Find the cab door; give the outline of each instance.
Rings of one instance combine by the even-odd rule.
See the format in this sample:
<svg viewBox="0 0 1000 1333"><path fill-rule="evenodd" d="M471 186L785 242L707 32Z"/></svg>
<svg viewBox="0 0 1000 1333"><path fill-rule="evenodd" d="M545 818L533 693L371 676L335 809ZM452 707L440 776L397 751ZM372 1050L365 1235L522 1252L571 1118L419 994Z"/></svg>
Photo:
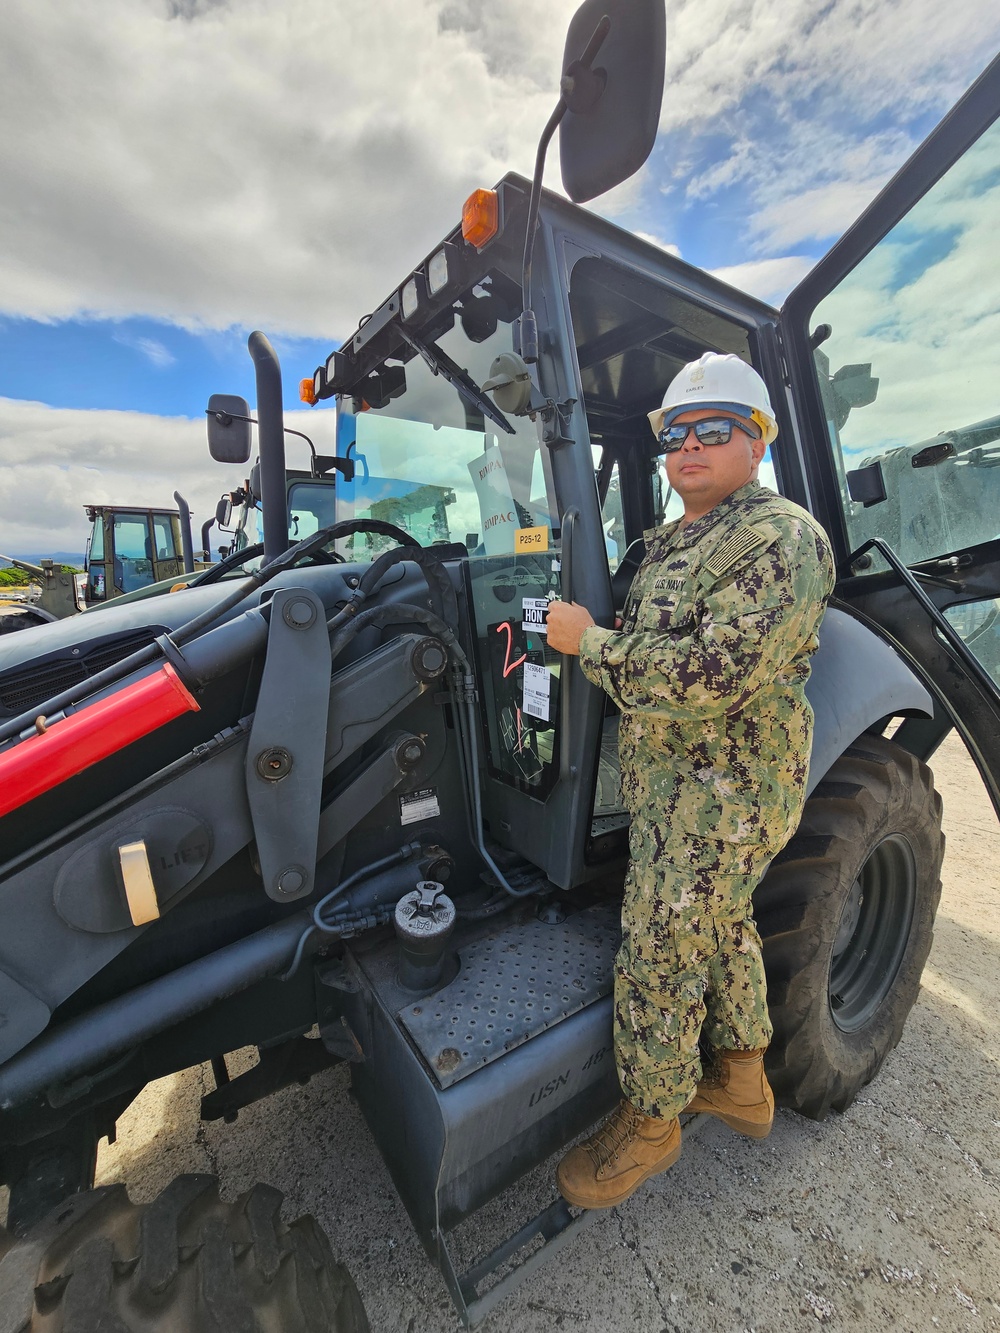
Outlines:
<svg viewBox="0 0 1000 1333"><path fill-rule="evenodd" d="M996 262L996 228L1000 209L1000 62L998 57L850 230L787 299L779 324L792 405L807 465L812 507L830 531L838 557L838 596L901 648L936 698L935 718L907 720L895 738L925 759L952 726L959 728L1000 812L1000 270Z"/></svg>
<svg viewBox="0 0 1000 1333"><path fill-rule="evenodd" d="M169 512L153 512L148 516L151 530L152 582L157 582L171 578L178 578L184 571L180 523L179 515Z"/></svg>

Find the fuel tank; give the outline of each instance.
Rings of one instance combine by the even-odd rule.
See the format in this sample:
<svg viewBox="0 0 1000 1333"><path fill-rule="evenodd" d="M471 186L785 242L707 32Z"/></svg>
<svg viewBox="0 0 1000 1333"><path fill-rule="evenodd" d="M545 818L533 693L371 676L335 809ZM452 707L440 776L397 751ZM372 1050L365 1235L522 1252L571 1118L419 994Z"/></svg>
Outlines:
<svg viewBox="0 0 1000 1333"><path fill-rule="evenodd" d="M397 940L360 943L326 983L336 988L335 1016L327 1026L346 1024L358 1047L351 1073L357 1098L419 1236L433 1258L440 1262L447 1232L609 1110L620 1096L612 1049L613 959L620 939L619 904L605 901L572 911L562 919L543 920L529 907L514 909L488 923L460 924L454 937L455 950L441 986L431 994L417 995L401 986ZM563 917L550 907L545 915Z"/></svg>

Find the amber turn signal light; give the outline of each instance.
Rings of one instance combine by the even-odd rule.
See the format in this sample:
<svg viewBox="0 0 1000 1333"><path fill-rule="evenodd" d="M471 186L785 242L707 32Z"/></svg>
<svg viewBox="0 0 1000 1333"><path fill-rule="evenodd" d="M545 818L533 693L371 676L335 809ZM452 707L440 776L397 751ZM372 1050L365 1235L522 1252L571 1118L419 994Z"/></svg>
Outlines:
<svg viewBox="0 0 1000 1333"><path fill-rule="evenodd" d="M307 377L300 380L299 389L299 396L301 401L310 405L315 405L317 398L313 377Z"/></svg>
<svg viewBox="0 0 1000 1333"><path fill-rule="evenodd" d="M465 241L479 250L495 237L499 229L499 213L498 194L493 190L477 189L467 198L462 211L462 234Z"/></svg>

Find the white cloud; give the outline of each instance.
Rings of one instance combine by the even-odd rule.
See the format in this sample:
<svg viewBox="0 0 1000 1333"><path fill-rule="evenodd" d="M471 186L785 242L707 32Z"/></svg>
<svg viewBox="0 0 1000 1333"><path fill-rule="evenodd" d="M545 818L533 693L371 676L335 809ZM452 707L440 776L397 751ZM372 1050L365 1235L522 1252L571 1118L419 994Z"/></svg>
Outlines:
<svg viewBox="0 0 1000 1333"><path fill-rule="evenodd" d="M680 259L681 255L680 247L675 244L667 242L656 235L646 231L639 230L635 233L639 238L664 250Z"/></svg>
<svg viewBox="0 0 1000 1333"><path fill-rule="evenodd" d="M0 549L8 553L43 553L53 550L82 551L88 529L83 504L112 504L175 507L172 497L175 488L186 498L192 510L196 546L202 522L214 515L218 496L242 483L247 469L215 464L208 454L205 419L159 417L132 412L55 409L40 403L0 398ZM311 435L319 452L334 453L333 412L286 413L286 425ZM306 445L290 439L287 449L289 467L306 467Z"/></svg>
<svg viewBox="0 0 1000 1333"><path fill-rule="evenodd" d="M762 208L752 219L749 228L750 234L764 249L779 249L839 236L860 214L885 182L882 178L875 181L838 181L822 185L798 195L790 196Z"/></svg>
<svg viewBox="0 0 1000 1333"><path fill-rule="evenodd" d="M147 337L135 337L120 331L112 335L114 341L130 348L140 353L153 365L158 368L166 368L176 363L176 358L163 343L158 340Z"/></svg>
<svg viewBox="0 0 1000 1333"><path fill-rule="evenodd" d="M578 0L336 0L107 0L88 6L57 0L7 0L0 18L0 180L0 310L49 321L87 313L121 319L135 313L195 327L261 326L273 332L333 338L349 330L456 221L466 192L513 169L530 173L538 134L555 101L565 28ZM747 236L733 236L734 256L779 254L840 229L913 146L907 128L914 117L946 109L1000 41L1000 10L988 0L965 0L942 19L936 0L850 0L672 0L668 7L667 84L661 124L669 143L638 176L595 203L602 213L626 218L659 181L682 209L734 186L746 188ZM677 230L649 217L643 224L656 235ZM551 152L547 182L556 185L558 152Z"/></svg>
<svg viewBox="0 0 1000 1333"><path fill-rule="evenodd" d="M814 263L809 257L797 255L783 257L749 261L736 265L723 267L712 270L713 276L744 292L778 306L788 294L806 275Z"/></svg>
<svg viewBox="0 0 1000 1333"><path fill-rule="evenodd" d="M668 7L667 89L661 120L668 148L684 164L662 186L673 207L681 210L735 188L743 190L739 207L747 227L741 240L756 254L779 254L801 243L832 240L854 219L916 146L913 128L945 113L1000 45L1000 8L986 0L968 0L943 14L937 0L841 0L819 7L809 0L682 0Z"/></svg>
<svg viewBox="0 0 1000 1333"><path fill-rule="evenodd" d="M972 0L950 7L945 18L936 0L837 0L821 7L808 0L680 0L668 7L667 88L661 119L662 129L704 124L729 111L769 105L780 115L795 101L809 102L814 120L824 120L838 107L842 120L873 121L885 112L900 122L926 109L945 111L993 54L1000 31L1000 15L988 0Z"/></svg>
<svg viewBox="0 0 1000 1333"><path fill-rule="evenodd" d="M563 36L575 0L508 0L501 10L476 0L248 0L236 6L192 0L105 0L97 6L67 5L57 0L8 0L0 24L0 180L0 303L11 314L52 320L88 313L116 318L138 313L194 326L260 325L276 332L330 337L346 331L457 221L465 194L514 168L530 172L537 138L557 95Z"/></svg>

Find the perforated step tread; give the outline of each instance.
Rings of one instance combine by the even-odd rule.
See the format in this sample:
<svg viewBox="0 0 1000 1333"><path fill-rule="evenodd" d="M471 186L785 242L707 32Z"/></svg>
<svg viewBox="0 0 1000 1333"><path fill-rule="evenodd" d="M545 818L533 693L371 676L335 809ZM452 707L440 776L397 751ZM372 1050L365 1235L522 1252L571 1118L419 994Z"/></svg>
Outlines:
<svg viewBox="0 0 1000 1333"><path fill-rule="evenodd" d="M462 948L460 972L452 982L436 994L404 1005L398 1012L398 1018L425 1059L441 1088L446 1088L612 991L613 962L620 940L620 909L612 903L577 912L558 925L531 920L505 928Z"/></svg>

